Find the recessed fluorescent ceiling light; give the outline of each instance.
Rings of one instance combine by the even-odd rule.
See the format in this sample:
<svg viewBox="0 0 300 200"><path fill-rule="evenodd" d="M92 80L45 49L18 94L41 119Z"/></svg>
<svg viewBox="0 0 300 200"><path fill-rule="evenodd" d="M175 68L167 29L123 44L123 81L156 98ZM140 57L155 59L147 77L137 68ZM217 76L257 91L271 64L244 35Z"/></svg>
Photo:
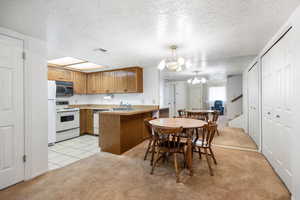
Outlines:
<svg viewBox="0 0 300 200"><path fill-rule="evenodd" d="M50 60L47 62L50 64L62 66L70 65L84 62L86 61L78 59L71 57L64 57L62 58L61 58Z"/></svg>
<svg viewBox="0 0 300 200"><path fill-rule="evenodd" d="M85 63L84 63L72 65L67 66L68 68L72 68L80 70L86 70L99 68L103 68L105 66L98 65L93 63L87 62Z"/></svg>

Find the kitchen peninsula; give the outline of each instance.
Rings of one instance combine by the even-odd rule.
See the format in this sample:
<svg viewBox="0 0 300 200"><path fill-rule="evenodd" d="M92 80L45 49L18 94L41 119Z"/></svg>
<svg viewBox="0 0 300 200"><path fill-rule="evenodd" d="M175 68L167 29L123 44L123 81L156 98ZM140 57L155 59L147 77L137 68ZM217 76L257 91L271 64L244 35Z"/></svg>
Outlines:
<svg viewBox="0 0 300 200"><path fill-rule="evenodd" d="M159 106L145 105L134 105L129 109L124 108L120 108L119 105L73 105L72 107L80 108L81 116L81 132L89 131L90 128L88 128L89 124L99 123L99 145L102 152L108 152L119 155L129 150L143 141L147 138L147 133L144 124L144 119L150 117L159 115L161 117L169 117L169 108L159 108ZM90 122L90 120L93 115L87 116L92 113L98 110L102 111L98 113L99 117L99 122Z"/></svg>

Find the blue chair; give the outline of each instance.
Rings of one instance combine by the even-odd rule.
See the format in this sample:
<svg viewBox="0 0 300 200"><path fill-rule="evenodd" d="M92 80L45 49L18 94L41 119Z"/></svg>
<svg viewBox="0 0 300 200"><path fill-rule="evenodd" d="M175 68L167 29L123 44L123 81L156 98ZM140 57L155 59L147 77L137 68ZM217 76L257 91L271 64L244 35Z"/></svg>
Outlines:
<svg viewBox="0 0 300 200"><path fill-rule="evenodd" d="M216 110L220 112L220 115L223 115L224 113L223 101L219 100L217 100L214 102L214 106L210 108L213 110Z"/></svg>

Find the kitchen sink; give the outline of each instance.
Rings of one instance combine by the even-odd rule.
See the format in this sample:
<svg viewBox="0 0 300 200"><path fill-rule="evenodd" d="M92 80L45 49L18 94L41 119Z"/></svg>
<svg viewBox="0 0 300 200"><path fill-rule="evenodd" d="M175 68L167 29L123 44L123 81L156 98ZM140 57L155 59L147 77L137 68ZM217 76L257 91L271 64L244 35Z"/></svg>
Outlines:
<svg viewBox="0 0 300 200"><path fill-rule="evenodd" d="M135 109L131 107L130 108L124 107L123 107L117 107L119 108L114 108L111 110L116 111L131 111Z"/></svg>
<svg viewBox="0 0 300 200"><path fill-rule="evenodd" d="M94 112L101 112L110 111L110 109L93 109Z"/></svg>

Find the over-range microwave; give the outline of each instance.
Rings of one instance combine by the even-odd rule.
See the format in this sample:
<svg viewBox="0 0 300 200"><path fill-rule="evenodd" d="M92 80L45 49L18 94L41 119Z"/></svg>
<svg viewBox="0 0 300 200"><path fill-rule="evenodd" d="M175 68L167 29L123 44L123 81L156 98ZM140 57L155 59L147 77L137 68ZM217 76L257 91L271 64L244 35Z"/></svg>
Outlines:
<svg viewBox="0 0 300 200"><path fill-rule="evenodd" d="M56 82L56 97L68 97L73 96L73 82L57 81Z"/></svg>

